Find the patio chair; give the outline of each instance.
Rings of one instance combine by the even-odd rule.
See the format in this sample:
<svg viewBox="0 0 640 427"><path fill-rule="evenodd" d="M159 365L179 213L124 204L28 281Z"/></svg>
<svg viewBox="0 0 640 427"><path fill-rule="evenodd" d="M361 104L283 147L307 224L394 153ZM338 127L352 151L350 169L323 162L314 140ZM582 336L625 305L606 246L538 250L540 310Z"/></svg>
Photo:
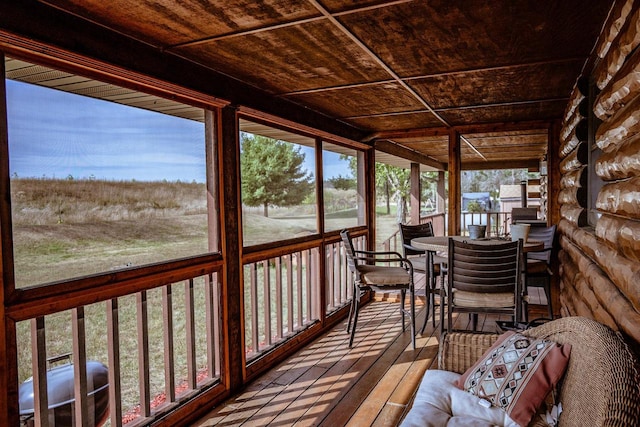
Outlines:
<svg viewBox="0 0 640 427"><path fill-rule="evenodd" d="M354 277L354 288L351 307L346 331L350 333L349 347L352 348L357 322L361 296L366 291L370 290L382 292L400 291L400 309L402 320L403 332L405 328L405 314L409 315L410 319L412 343L413 349L416 349L415 334L415 295L413 277L413 264L396 252L382 252L355 250L348 230L342 230L340 234L344 244L348 266ZM410 297L410 310L405 310L405 297L408 290ZM388 265L377 265L379 263ZM394 263L398 265L389 265Z"/></svg>
<svg viewBox="0 0 640 427"><path fill-rule="evenodd" d="M556 224L548 227L531 227L528 238L531 240L543 241L545 250L527 253L527 259L525 275L525 288L536 287L543 287L546 296L549 318L553 319L553 313L551 295L551 280L552 272L550 268L551 257L556 229Z"/></svg>
<svg viewBox="0 0 640 427"><path fill-rule="evenodd" d="M439 295L439 288L437 285L437 278L441 276L443 284L446 271L446 264L447 260L444 256L440 256L432 251L426 251L416 248L411 245L411 240L418 237L429 237L434 236L432 224L429 222L424 224L412 225L399 223L399 228L401 237L403 244L403 255L412 262L414 272L424 273L427 278L425 287L426 313L424 321L421 330L423 334L429 317L430 307L433 326L435 327L435 294Z"/></svg>
<svg viewBox="0 0 640 427"><path fill-rule="evenodd" d="M520 321L522 317L522 297L521 258L523 243L521 239L517 241L492 244L475 244L464 241L458 241L450 238L448 254L447 308L447 331L452 331L452 314L455 312L472 313L472 329L476 330L478 313L507 314L511 315L514 321ZM444 327L444 296L441 289L441 331Z"/></svg>

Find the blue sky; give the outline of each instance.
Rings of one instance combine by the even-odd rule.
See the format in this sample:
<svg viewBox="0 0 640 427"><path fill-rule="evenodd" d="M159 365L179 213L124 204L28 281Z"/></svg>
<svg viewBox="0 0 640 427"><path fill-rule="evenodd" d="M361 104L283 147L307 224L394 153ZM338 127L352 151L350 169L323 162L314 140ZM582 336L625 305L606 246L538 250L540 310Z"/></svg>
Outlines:
<svg viewBox="0 0 640 427"><path fill-rule="evenodd" d="M7 81L10 163L11 176L28 177L66 178L72 176L77 179L88 178L116 180L167 181L205 182L204 153L204 123L197 122L120 105L11 80ZM339 160L339 155L325 152L325 178L349 174L347 162ZM315 168L312 148L302 147L305 156L305 166L312 172Z"/></svg>

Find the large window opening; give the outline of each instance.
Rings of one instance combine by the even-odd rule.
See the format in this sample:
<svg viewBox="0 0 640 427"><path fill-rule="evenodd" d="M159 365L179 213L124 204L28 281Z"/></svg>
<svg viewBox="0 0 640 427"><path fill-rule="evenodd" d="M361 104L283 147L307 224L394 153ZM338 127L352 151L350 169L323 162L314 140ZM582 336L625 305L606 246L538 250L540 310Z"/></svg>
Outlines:
<svg viewBox="0 0 640 427"><path fill-rule="evenodd" d="M240 134L243 240L244 247L291 239L317 233L318 229L316 190L315 139L244 120L240 120Z"/></svg>
<svg viewBox="0 0 640 427"><path fill-rule="evenodd" d="M323 188L324 200L324 225L326 231L337 230L366 224L365 217L365 201L363 172L363 155L357 151L333 144L323 142L323 168L324 184Z"/></svg>
<svg viewBox="0 0 640 427"><path fill-rule="evenodd" d="M216 239L209 237L207 201L204 110L14 59L6 59L6 75L13 239L16 287L20 288L196 255L216 250Z"/></svg>

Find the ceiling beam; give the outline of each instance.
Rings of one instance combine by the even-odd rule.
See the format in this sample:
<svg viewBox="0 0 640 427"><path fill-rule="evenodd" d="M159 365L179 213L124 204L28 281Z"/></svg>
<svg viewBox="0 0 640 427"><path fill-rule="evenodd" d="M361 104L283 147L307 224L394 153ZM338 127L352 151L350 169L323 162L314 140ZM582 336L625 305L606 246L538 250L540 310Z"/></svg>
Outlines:
<svg viewBox="0 0 640 427"><path fill-rule="evenodd" d="M434 110L432 106L407 83L387 64L352 32L333 15L322 5L316 0L306 0L311 4L319 11L328 18L330 22L344 34L361 49L383 69L418 102L422 105L440 121L444 125L448 127L450 126L448 122Z"/></svg>
<svg viewBox="0 0 640 427"><path fill-rule="evenodd" d="M490 170L513 169L527 169L530 171L537 171L539 168L539 160L501 160L499 161L484 161L462 162L461 170Z"/></svg>
<svg viewBox="0 0 640 427"><path fill-rule="evenodd" d="M480 133L517 131L528 130L547 130L553 121L522 121L520 122L507 122L491 123L457 126L453 128L464 135ZM445 136L449 135L449 129L445 127L433 127L431 128L425 128L377 132L366 136L362 141L370 141L378 139L398 139L428 137Z"/></svg>
<svg viewBox="0 0 640 427"><path fill-rule="evenodd" d="M404 158L413 162L423 164L434 168L440 170L446 171L448 167L448 164L439 162L432 158L413 150L386 140L376 140L374 147L376 150L384 152L391 155Z"/></svg>

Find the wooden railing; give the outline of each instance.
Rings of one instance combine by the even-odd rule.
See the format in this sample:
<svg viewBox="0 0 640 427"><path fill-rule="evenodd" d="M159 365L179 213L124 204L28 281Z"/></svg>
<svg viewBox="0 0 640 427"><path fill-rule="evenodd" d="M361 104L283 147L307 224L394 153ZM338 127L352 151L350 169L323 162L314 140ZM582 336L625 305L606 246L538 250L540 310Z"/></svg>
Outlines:
<svg viewBox="0 0 640 427"><path fill-rule="evenodd" d="M445 235L445 213L436 213L420 217L420 224L424 224L430 222L432 223L435 236L436 235ZM382 251L393 251L402 253L402 243L400 242L399 229L382 242Z"/></svg>
<svg viewBox="0 0 640 427"><path fill-rule="evenodd" d="M220 307L224 306L219 280L224 264L223 259L215 257L154 267L155 275L124 273L125 287L117 283L107 300L92 303L89 296L84 295L79 299L86 302L76 306L70 301L57 311L43 306L33 319L25 315L19 323L32 341L29 371L33 373L35 411L23 418L34 418L34 425L49 426L49 411L40 409L49 407L47 388L48 361L51 343L46 340L53 322L62 322L62 328L70 331L71 365L70 387L76 390L75 425L93 425L97 420L92 406L96 400L91 394L92 379L87 377L87 361L97 359L108 368L108 416L111 426L133 426L150 424L199 395L220 396L227 390L221 380L222 331ZM346 308L353 296L353 278L348 269L344 248L339 236L333 234L329 237L246 254L244 262L244 304L245 348L247 366L274 348L342 309ZM366 231L363 227L352 234L355 248L366 249ZM104 356L95 358L94 350L96 345L105 347ZM103 344L96 344L95 338L103 339Z"/></svg>
<svg viewBox="0 0 640 427"><path fill-rule="evenodd" d="M276 344L285 340L308 325L319 319L319 251L316 246L245 264L245 345L248 360L256 357Z"/></svg>
<svg viewBox="0 0 640 427"><path fill-rule="evenodd" d="M56 337L57 340L70 340L72 344L71 363L69 367L68 387L75 390L75 405L67 404L76 425L94 425L100 421L98 411L93 408L101 400L92 392L95 385L86 368L88 360L95 357L96 347L105 347L106 359L99 362L108 365L108 416L111 426L134 426L148 422L192 397L197 393L219 383L221 370L220 349L220 293L217 270L210 268L203 273L179 281L139 291L133 294L119 296L100 303L78 306L67 311L37 317L30 320L31 330L34 411L21 417L25 423L32 418L35 425L50 426L49 411L40 409L55 406L46 390L50 371L47 361L55 358L48 357L47 322L56 322L57 326L70 331L71 337ZM104 343L86 342L104 336ZM90 324L92 329L89 335L86 330Z"/></svg>

